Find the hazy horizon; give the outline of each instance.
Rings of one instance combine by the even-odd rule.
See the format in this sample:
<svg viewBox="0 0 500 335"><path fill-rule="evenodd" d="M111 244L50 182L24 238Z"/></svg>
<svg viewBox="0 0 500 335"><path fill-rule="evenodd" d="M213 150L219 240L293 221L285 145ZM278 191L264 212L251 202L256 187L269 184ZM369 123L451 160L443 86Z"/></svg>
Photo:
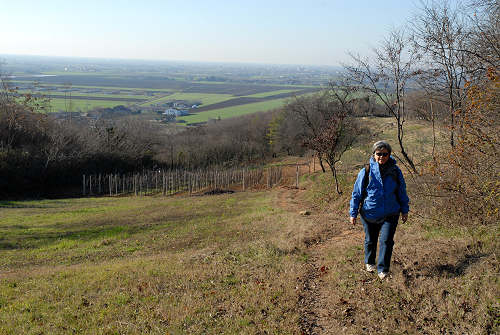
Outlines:
<svg viewBox="0 0 500 335"><path fill-rule="evenodd" d="M188 0L181 2L152 0L141 3L118 1L105 2L93 0L85 2L69 2L54 0L40 2L20 0L15 2L3 1L0 16L0 29L8 33L3 36L1 53L7 55L92 58L126 60L283 65L326 66L337 66L348 60L347 51L365 54L381 40L391 28L402 24L410 15L414 7L413 1L388 0L381 3L370 1L330 1L312 0L306 4L298 0L290 0L286 2L257 0L251 3L243 3L223 0L217 1Z"/></svg>
<svg viewBox="0 0 500 335"><path fill-rule="evenodd" d="M83 61L87 61L91 63L100 62L109 62L133 64L133 63L144 64L170 64L168 63L177 64L210 65L257 66L255 67L264 66L292 67L299 66L317 68L341 69L341 65L309 64L260 63L254 62L230 61L215 61L168 59L151 59L129 58L117 58L95 57L67 56L63 56L19 54L8 54L0 53L0 66L3 61L7 61L7 65L9 65L8 59L13 59L18 61L22 58L30 59L39 61L43 59L52 60Z"/></svg>

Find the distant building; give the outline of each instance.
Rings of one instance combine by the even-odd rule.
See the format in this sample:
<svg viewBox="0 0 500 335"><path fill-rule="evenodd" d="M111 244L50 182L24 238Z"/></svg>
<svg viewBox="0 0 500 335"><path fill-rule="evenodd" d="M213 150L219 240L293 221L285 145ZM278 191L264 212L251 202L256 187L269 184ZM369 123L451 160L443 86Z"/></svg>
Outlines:
<svg viewBox="0 0 500 335"><path fill-rule="evenodd" d="M172 108L170 108L166 110L161 114L169 116L184 116L189 114L188 111L184 110L179 110Z"/></svg>

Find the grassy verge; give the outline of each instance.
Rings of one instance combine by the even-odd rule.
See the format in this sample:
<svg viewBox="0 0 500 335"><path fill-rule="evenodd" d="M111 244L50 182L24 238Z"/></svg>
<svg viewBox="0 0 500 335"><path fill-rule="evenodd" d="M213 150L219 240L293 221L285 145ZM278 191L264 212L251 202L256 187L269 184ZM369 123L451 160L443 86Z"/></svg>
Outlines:
<svg viewBox="0 0 500 335"><path fill-rule="evenodd" d="M288 213L272 208L270 193L239 193L231 195L206 197L146 198L99 198L1 203L0 222L2 257L0 263L0 334L66 334L71 332L92 334L183 333L298 333L298 322L296 280L304 258L297 248L304 224Z"/></svg>

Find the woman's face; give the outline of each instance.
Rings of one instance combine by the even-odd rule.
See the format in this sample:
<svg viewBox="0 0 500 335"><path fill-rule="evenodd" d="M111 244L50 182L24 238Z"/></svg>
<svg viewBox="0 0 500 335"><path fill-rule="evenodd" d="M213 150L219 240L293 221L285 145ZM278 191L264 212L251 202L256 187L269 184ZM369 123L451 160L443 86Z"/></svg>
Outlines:
<svg viewBox="0 0 500 335"><path fill-rule="evenodd" d="M384 148L380 150L376 150L374 154L374 159L380 164L384 164L388 161L389 157L389 153L387 149Z"/></svg>

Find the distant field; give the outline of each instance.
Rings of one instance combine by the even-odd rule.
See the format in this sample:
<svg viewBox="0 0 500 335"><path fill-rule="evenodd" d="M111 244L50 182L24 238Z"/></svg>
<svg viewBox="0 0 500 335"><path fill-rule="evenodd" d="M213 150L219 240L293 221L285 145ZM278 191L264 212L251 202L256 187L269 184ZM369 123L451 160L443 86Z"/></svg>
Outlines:
<svg viewBox="0 0 500 335"><path fill-rule="evenodd" d="M105 86L85 85L70 85L74 88L91 89L100 89L110 91L116 90L125 91L130 91L137 92L135 91L156 92L175 92L175 90L167 89L144 88L132 87ZM35 81L29 80L11 80L10 82L13 87L20 84L25 84L32 83ZM40 86L49 87L64 87L64 84L56 84L44 83Z"/></svg>
<svg viewBox="0 0 500 335"><path fill-rule="evenodd" d="M233 96L228 94L214 94L192 93L185 93L177 92L155 100L150 102L157 103L163 103L167 101L174 100L197 101L202 101L203 106L225 101L229 99L233 98Z"/></svg>
<svg viewBox="0 0 500 335"><path fill-rule="evenodd" d="M271 86L254 84L226 83L209 84L176 79L149 74L143 74L139 75L133 74L109 74L99 75L65 74L46 77L31 77L26 76L17 78L16 80L30 80L39 82L41 85L52 84L64 85L66 83L70 83L74 86L80 86L93 87L97 86L104 87L127 88L154 89L160 89L177 90L186 93L197 93L228 94L241 96L285 89L289 89L289 87L278 85Z"/></svg>
<svg viewBox="0 0 500 335"><path fill-rule="evenodd" d="M121 105L127 105L127 103L122 101L93 100L87 99L71 99L71 108L69 107L70 101L66 99L51 99L50 103L53 112L71 110L72 112L93 110L91 109L100 107L105 108L109 108Z"/></svg>
<svg viewBox="0 0 500 335"><path fill-rule="evenodd" d="M182 117L179 117L178 120L183 120L188 123L196 123L205 122L211 119L215 119L219 118L224 119L243 115L253 113L270 110L271 109L281 107L287 99L283 97L282 99L270 100L261 102L253 103L237 106L218 109L206 111L195 114Z"/></svg>
<svg viewBox="0 0 500 335"><path fill-rule="evenodd" d="M141 95L116 94L106 93L99 94L97 93L85 93L73 92L65 94L66 93L55 91L44 91L36 93L29 91L22 91L18 92L23 94L27 93L38 94L49 97L50 96L54 96L54 98L65 98L67 95L67 98L82 98L90 99L95 98L105 98L110 100L117 99L143 100L151 99L151 96Z"/></svg>
<svg viewBox="0 0 500 335"><path fill-rule="evenodd" d="M191 111L195 114L180 118L188 123L195 123L204 122L213 118L227 118L270 109L281 106L286 98L296 94L301 95L317 90L319 88L303 85L269 85L234 83L187 81L152 73L140 73L124 74L120 73L52 72L55 76L41 77L32 77L33 81L26 80L30 76L19 76L12 81L13 86L18 85L26 91L42 87L54 89L40 92L51 99L52 111L87 111L97 107L113 107L119 105L133 105L154 110L156 106L172 100L182 100L193 103L197 101L201 102L201 106ZM63 93L62 88L67 88L69 83L71 88L79 90L71 93L71 109L68 101L70 94Z"/></svg>
<svg viewBox="0 0 500 335"><path fill-rule="evenodd" d="M279 90L267 92L259 93L245 96L245 97L249 97L262 98L280 94L287 93L295 92L298 90L296 89L288 89L286 90Z"/></svg>

